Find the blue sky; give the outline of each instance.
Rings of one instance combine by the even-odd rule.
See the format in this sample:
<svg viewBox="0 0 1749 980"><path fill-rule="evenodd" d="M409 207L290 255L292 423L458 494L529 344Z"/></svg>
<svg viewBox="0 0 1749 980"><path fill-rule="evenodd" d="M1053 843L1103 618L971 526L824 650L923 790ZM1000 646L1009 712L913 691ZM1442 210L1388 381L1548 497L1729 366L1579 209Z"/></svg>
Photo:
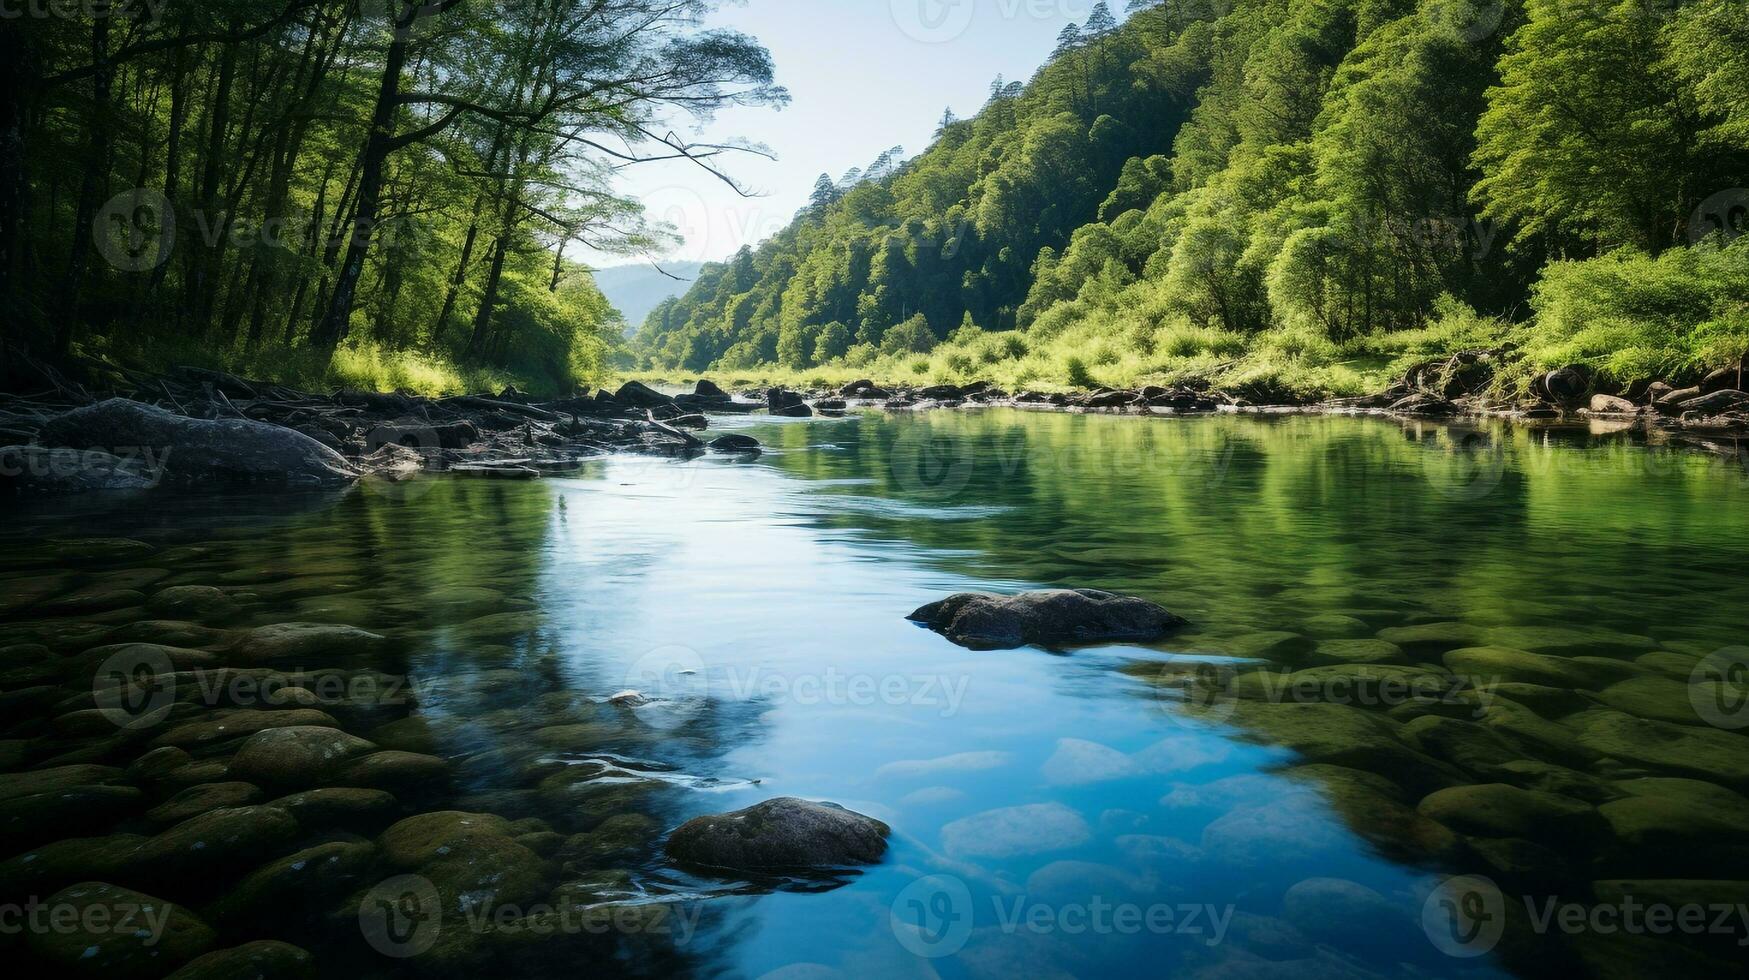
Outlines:
<svg viewBox="0 0 1749 980"><path fill-rule="evenodd" d="M864 167L886 148L901 144L910 157L926 148L945 107L964 117L974 114L987 97L989 83L997 74L1023 81L1046 59L1063 24L1083 21L1096 0L748 0L744 5L726 4L712 21L756 36L772 51L779 83L788 87L794 101L786 109L735 109L721 113L699 136L710 138L738 136L766 144L778 157L775 162L740 154L727 167L747 187L762 195L746 200L691 164L662 162L633 166L622 172L621 190L645 202L652 214L681 228L688 241L669 258L718 260L781 229L805 202L819 173L839 175L852 167ZM623 257L583 256L601 265L627 264ZM1111 4L1121 18L1123 0Z"/></svg>

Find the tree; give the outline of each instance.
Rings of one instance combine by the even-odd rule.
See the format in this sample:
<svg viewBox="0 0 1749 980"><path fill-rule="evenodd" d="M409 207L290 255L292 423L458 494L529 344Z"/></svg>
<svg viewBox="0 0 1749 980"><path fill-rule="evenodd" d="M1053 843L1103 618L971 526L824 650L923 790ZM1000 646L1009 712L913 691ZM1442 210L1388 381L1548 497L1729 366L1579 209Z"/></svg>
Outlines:
<svg viewBox="0 0 1749 980"><path fill-rule="evenodd" d="M1106 0L1100 0L1093 7L1083 28L1083 32L1090 38L1098 38L1103 37L1116 29L1119 25Z"/></svg>
<svg viewBox="0 0 1749 980"><path fill-rule="evenodd" d="M1656 252L1680 240L1686 218L1700 199L1721 188L1733 186L1745 171L1743 147L1721 147L1702 138L1710 121L1696 103L1695 96L1668 67L1663 18L1650 16L1637 4L1573 6L1560 0L1528 0L1525 24L1510 38L1499 66L1500 79L1478 124L1475 163L1485 174L1473 194L1487 216L1511 226L1517 239L1543 235L1561 252L1593 253L1626 243Z"/></svg>
<svg viewBox="0 0 1749 980"><path fill-rule="evenodd" d="M880 346L883 353L888 354L917 353L928 353L936 346L938 339L925 316L919 313L902 323L896 325L887 330L881 339Z"/></svg>
<svg viewBox="0 0 1749 980"><path fill-rule="evenodd" d="M848 352L853 340L850 329L843 322L833 321L822 327L815 343L814 356L815 361L822 364L841 358Z"/></svg>
<svg viewBox="0 0 1749 980"><path fill-rule="evenodd" d="M1079 47L1083 39L1080 27L1073 22L1064 26L1059 34L1051 56L1059 58L1078 47Z"/></svg>

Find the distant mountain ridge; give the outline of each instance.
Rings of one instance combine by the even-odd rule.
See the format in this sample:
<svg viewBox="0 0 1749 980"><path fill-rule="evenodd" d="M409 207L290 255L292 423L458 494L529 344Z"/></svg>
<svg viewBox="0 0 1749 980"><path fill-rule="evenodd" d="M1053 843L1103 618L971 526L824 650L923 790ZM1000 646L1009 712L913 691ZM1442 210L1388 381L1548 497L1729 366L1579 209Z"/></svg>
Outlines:
<svg viewBox="0 0 1749 980"><path fill-rule="evenodd" d="M635 333L653 309L665 300L685 294L705 263L681 261L650 263L602 268L593 273L596 285L614 307L623 314L628 333Z"/></svg>

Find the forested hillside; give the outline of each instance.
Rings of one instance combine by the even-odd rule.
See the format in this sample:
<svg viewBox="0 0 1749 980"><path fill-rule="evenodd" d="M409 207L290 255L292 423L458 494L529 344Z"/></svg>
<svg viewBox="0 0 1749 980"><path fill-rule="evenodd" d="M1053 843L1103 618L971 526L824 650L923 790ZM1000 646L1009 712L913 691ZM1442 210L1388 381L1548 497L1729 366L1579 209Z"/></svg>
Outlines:
<svg viewBox="0 0 1749 980"><path fill-rule="evenodd" d="M582 265L565 256L582 245L632 255L663 244L637 204L615 193L612 170L643 160L688 157L713 170L727 147L689 145L673 129L724 106L782 103L767 52L751 37L701 26L716 0L558 0L505 4L460 0L201 0L197 2L24 5L0 29L0 275L6 338L47 356L98 355L139 364L192 361L279 379L442 390L500 379L563 391L600 377L622 326Z"/></svg>
<svg viewBox="0 0 1749 980"><path fill-rule="evenodd" d="M1749 242L1740 240L1749 201L1749 7L1736 0L1171 0L1140 2L1121 27L1102 4L1082 28L1065 30L1055 56L1027 84L998 82L975 119L944 119L933 146L891 171L820 180L811 206L774 239L705 270L686 296L655 309L638 335L639 356L653 370L821 369L889 376L1094 384L1201 375L1263 391L1356 392L1413 357L1460 347L1511 347L1523 366L1586 362L1623 381L1680 374L1749 350Z"/></svg>

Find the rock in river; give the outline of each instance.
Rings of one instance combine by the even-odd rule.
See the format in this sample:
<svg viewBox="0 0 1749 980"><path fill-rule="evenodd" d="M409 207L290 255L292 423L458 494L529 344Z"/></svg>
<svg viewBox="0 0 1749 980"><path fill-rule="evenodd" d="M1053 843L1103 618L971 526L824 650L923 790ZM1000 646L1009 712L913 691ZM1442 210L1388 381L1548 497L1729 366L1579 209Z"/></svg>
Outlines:
<svg viewBox="0 0 1749 980"><path fill-rule="evenodd" d="M26 929L30 947L62 976L87 975L127 980L162 976L211 949L217 936L207 924L187 911L161 899L102 882L85 882L69 887L46 899L50 910L72 909L77 914L55 920L72 922L72 928Z"/></svg>
<svg viewBox="0 0 1749 980"><path fill-rule="evenodd" d="M976 649L1005 649L1032 643L1088 643L1123 640L1142 641L1157 639L1186 624L1184 619L1149 601L1090 589L1032 591L1011 596L982 593L961 593L916 609L908 618L941 633L957 644Z"/></svg>
<svg viewBox="0 0 1749 980"><path fill-rule="evenodd" d="M43 445L114 451L126 446L155 452L166 475L180 482L206 485L243 479L264 479L295 486L338 486L352 482L359 475L342 456L308 436L289 428L245 419L192 419L128 399L112 399L70 411L50 421L40 433Z"/></svg>
<svg viewBox="0 0 1749 980"><path fill-rule="evenodd" d="M835 805L785 797L768 800L739 811L697 817L676 828L667 845L668 854L677 861L693 865L745 871L839 867L877 862L886 850L890 828L883 822Z"/></svg>

